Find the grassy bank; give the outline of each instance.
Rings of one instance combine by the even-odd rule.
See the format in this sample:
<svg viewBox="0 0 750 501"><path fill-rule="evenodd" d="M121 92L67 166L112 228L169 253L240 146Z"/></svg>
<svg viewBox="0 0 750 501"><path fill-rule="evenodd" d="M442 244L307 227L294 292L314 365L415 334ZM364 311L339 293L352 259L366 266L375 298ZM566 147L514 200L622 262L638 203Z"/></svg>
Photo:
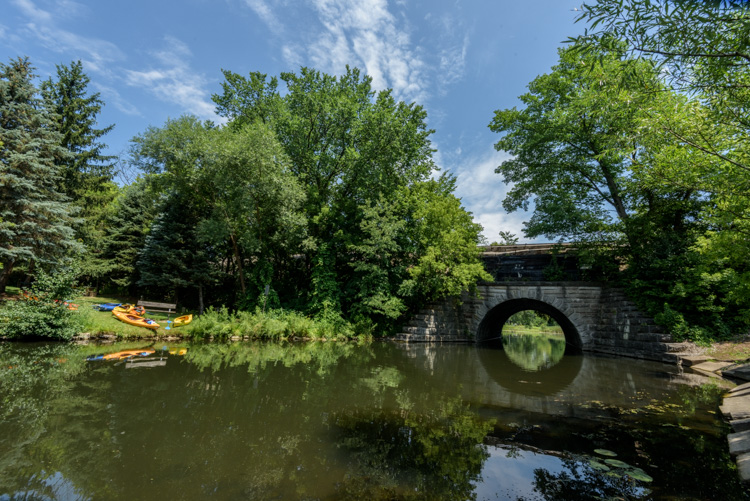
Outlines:
<svg viewBox="0 0 750 501"><path fill-rule="evenodd" d="M221 340L239 337L253 339L282 340L294 338L316 339L368 339L372 337L370 333L345 322L334 323L313 319L298 312L285 310L270 310L266 312L231 312L225 308L208 310L200 317L195 317L191 324L177 328L166 330L168 317L172 319L177 315L147 312L146 316L161 324L155 334L147 329L123 323L115 318L111 312L103 312L92 309L95 304L121 302L121 298L111 297L81 297L74 301L79 305L78 314L80 318L82 331L93 336L113 335L125 339L170 335L196 339L212 339Z"/></svg>
<svg viewBox="0 0 750 501"><path fill-rule="evenodd" d="M523 325L513 325L505 324L503 327L503 334L505 335L509 334L528 335L542 335L546 336L557 335L563 336L564 334L560 326L544 326L536 327L538 326L531 327Z"/></svg>
<svg viewBox="0 0 750 501"><path fill-rule="evenodd" d="M245 311L231 312L224 308L216 310L212 309L208 311L185 328L188 336L201 339L229 339L235 337L254 339L283 340L294 338L300 338L316 340L323 339L368 339L372 337L371 333L364 329L360 329L346 322L331 322L314 319L295 311L283 310L270 310L266 312L249 312Z"/></svg>

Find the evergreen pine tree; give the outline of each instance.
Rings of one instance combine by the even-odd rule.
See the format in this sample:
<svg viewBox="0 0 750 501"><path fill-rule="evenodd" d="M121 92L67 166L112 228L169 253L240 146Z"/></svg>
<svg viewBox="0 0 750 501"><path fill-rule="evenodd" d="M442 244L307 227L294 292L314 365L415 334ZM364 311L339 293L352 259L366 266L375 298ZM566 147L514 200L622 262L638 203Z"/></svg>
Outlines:
<svg viewBox="0 0 750 501"><path fill-rule="evenodd" d="M11 59L9 64L0 64L0 174L0 260L2 267L0 274L0 293L4 292L8 279L14 268L20 263L53 262L59 259L68 251L79 246L75 240L72 226L76 223L66 197L58 190L60 177L57 161L67 158L69 153L61 144L61 134L57 131L49 109L43 104L33 83L33 68L27 58Z"/></svg>
<svg viewBox="0 0 750 501"><path fill-rule="evenodd" d="M70 65L57 65L57 82L50 79L41 83L41 92L56 117L57 128L62 135L62 146L70 151L71 155L56 159L61 171L59 189L70 198L73 204L80 209L81 225L76 227L76 235L86 247L88 252L81 260L80 268L84 276L97 280L109 271L108 262L101 257L103 243L106 209L117 194L116 186L112 181L114 156L102 154L106 145L98 140L113 129L113 125L97 129L97 118L104 104L99 93L88 94L87 90L90 80L83 70L82 64L79 60Z"/></svg>
<svg viewBox="0 0 750 501"><path fill-rule="evenodd" d="M170 298L182 304L187 303L197 306L201 313L203 309L203 290L216 281L219 271L215 265L218 260L212 251L212 246L201 242L198 236L198 209L192 198L186 194L173 191L167 195L162 204L161 210L155 219L138 260L138 267L140 274L139 286L149 289L150 297ZM190 297L181 297L186 292Z"/></svg>
<svg viewBox="0 0 750 501"><path fill-rule="evenodd" d="M126 290L133 296L137 291L136 286L140 276L140 272L137 266L137 261L145 242L154 218L154 206L153 195L149 192L146 180L140 179L134 183L124 188L112 205L112 209L107 217L102 245L101 259L107 263L108 276L113 285Z"/></svg>
<svg viewBox="0 0 750 501"><path fill-rule="evenodd" d="M53 82L51 78L41 83L41 93L55 114L58 129L62 136L61 144L73 154L56 160L61 167L60 190L74 201L80 201L86 197L88 191L97 190L112 179L114 156L102 154L106 144L99 142L100 138L112 130L114 124L97 130L97 116L101 111L103 103L98 92L87 96L87 89L90 79L83 71L81 61L71 63L69 67L64 65L57 65L57 81Z"/></svg>

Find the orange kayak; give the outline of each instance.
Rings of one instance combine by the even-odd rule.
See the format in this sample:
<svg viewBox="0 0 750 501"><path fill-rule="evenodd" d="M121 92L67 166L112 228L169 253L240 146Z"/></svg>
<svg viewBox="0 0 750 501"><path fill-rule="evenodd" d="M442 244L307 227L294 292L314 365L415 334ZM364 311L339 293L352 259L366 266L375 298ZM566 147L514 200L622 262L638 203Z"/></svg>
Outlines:
<svg viewBox="0 0 750 501"><path fill-rule="evenodd" d="M150 329L155 330L159 328L159 324L153 320L139 316L133 315L128 313L124 313L116 311L113 311L113 315L119 320L132 325L146 328Z"/></svg>
<svg viewBox="0 0 750 501"><path fill-rule="evenodd" d="M137 356L144 356L155 353L155 350L151 349L143 349L139 350L126 350L104 355L103 354L102 359L107 360L129 358Z"/></svg>

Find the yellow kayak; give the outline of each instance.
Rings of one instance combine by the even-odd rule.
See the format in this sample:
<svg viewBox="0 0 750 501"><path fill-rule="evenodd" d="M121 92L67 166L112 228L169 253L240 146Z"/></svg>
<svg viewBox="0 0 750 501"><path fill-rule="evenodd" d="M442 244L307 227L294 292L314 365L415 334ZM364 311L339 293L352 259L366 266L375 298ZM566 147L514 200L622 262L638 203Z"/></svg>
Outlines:
<svg viewBox="0 0 750 501"><path fill-rule="evenodd" d="M177 327L189 324L192 320L194 315L190 314L189 315L179 316L181 317L176 317L173 322L173 327Z"/></svg>
<svg viewBox="0 0 750 501"><path fill-rule="evenodd" d="M153 320L139 316L129 314L113 310L113 314L118 320L122 321L131 325L142 327L150 329L155 330L159 328L159 324Z"/></svg>
<svg viewBox="0 0 750 501"><path fill-rule="evenodd" d="M141 316L145 314L145 308L136 306L131 304L123 304L112 309L113 312L124 313L132 315Z"/></svg>

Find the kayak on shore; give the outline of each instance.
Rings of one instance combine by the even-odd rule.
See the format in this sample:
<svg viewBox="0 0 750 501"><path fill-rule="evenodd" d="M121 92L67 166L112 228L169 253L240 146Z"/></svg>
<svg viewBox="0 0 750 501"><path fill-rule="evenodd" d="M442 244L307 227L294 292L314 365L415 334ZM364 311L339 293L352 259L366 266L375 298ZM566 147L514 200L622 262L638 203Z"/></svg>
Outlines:
<svg viewBox="0 0 750 501"><path fill-rule="evenodd" d="M91 306L95 309L99 311L112 311L116 307L121 306L121 303L101 303L103 304L98 304Z"/></svg>
<svg viewBox="0 0 750 501"><path fill-rule="evenodd" d="M159 328L159 324L153 320L144 317L131 314L127 313L120 312L116 310L113 310L113 315L119 320L123 322L128 324L153 330L155 331Z"/></svg>

